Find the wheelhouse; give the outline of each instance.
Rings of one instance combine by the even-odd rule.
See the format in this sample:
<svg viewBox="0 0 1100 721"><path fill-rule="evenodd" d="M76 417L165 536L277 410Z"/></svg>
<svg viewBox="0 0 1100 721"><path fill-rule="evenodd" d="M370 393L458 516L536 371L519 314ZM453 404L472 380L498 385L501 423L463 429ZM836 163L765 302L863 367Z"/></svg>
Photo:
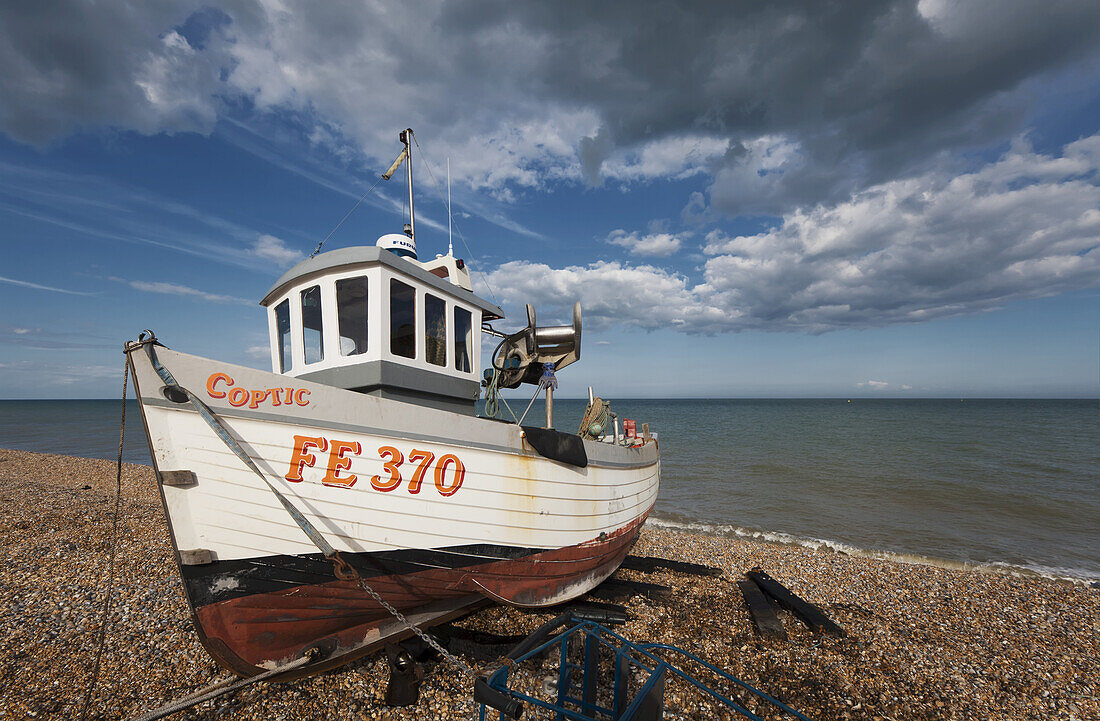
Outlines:
<svg viewBox="0 0 1100 721"><path fill-rule="evenodd" d="M482 323L503 317L501 309L472 293L469 272L462 260L449 255L422 263L388 236L382 236L378 246L358 246L327 252L299 263L280 278L260 303L267 309L273 372L346 389L472 415L480 392L481 342Z"/></svg>

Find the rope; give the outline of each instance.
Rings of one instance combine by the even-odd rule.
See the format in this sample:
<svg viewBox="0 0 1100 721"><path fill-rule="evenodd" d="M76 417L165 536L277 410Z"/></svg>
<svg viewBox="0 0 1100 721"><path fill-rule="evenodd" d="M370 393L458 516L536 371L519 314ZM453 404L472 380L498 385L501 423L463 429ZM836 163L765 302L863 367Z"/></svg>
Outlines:
<svg viewBox="0 0 1100 721"><path fill-rule="evenodd" d="M258 675L238 680L227 686L225 684L231 679L221 680L201 690L134 718L132 721L154 721L202 703L236 691L240 689L305 665L314 660L314 656L306 655L280 666L276 667Z"/></svg>
<svg viewBox="0 0 1100 721"><path fill-rule="evenodd" d="M585 437L590 434L591 426L598 423L601 427L601 431L598 435L605 435L610 418L610 405L600 397L595 397L593 401L587 406L578 431L578 435Z"/></svg>
<svg viewBox="0 0 1100 721"><path fill-rule="evenodd" d="M234 676L229 676L222 679L217 680L195 692L186 695L169 703L174 704L181 704L196 698L207 695L213 691L237 682L241 678ZM145 712L148 714L153 712Z"/></svg>
<svg viewBox="0 0 1100 721"><path fill-rule="evenodd" d="M500 395L499 384L502 373L495 366L485 393L485 411L488 416L494 418L502 418L499 407L498 402L502 402L515 422L518 423L518 419L504 398Z"/></svg>
<svg viewBox="0 0 1100 721"><path fill-rule="evenodd" d="M357 209L367 197L383 179L388 180L389 176L383 173L357 202L343 217L329 233L318 244L309 257L313 258L319 253L324 242L328 240ZM398 161L402 158L399 154Z"/></svg>
<svg viewBox="0 0 1100 721"><path fill-rule="evenodd" d="M420 146L416 138L415 134L412 134L413 140L428 171L433 184L442 201L442 191L435 177L426 155ZM449 218L455 229L458 233L462 242L471 258L476 257L472 251L458 225L451 214L449 204L447 204L447 211ZM478 274L480 279L486 286L495 303L498 307L502 305L482 272Z"/></svg>
<svg viewBox="0 0 1100 721"><path fill-rule="evenodd" d="M128 384L129 366L128 360L124 365L120 430L116 470L116 496L112 527L112 540L108 568L108 586L101 617L99 642L94 664L91 681L85 696L80 715L82 721L86 719L94 691L98 683L101 667L101 662L106 643L108 622L113 599L114 573L116 554L118 542L118 524L120 512L122 462L126 411L126 400Z"/></svg>

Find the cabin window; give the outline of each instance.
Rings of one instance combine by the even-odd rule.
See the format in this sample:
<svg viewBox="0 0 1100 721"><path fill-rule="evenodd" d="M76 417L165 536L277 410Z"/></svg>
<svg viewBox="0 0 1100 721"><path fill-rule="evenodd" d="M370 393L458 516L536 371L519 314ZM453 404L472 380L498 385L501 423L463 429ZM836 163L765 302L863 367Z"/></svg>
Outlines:
<svg viewBox="0 0 1100 721"><path fill-rule="evenodd" d="M291 333L289 299L285 299L275 307L275 318L278 341L279 371L284 373L290 370L292 357L291 346Z"/></svg>
<svg viewBox="0 0 1100 721"><path fill-rule="evenodd" d="M415 289L410 286L395 279L390 280L390 350L392 354L409 358L415 358Z"/></svg>
<svg viewBox="0 0 1100 721"><path fill-rule="evenodd" d="M323 360L321 296L320 286L313 286L301 292L303 343L306 363L315 363Z"/></svg>
<svg viewBox="0 0 1100 721"><path fill-rule="evenodd" d="M340 352L343 356L357 355L366 352L368 340L368 282L366 277L355 277L337 280L335 285L337 302Z"/></svg>
<svg viewBox="0 0 1100 721"><path fill-rule="evenodd" d="M425 324L425 345L427 362L439 366L446 366L446 304L444 300L426 293L424 306Z"/></svg>
<svg viewBox="0 0 1100 721"><path fill-rule="evenodd" d="M471 372L471 364L470 351L472 343L472 316L470 311L456 306L454 310L454 332L455 336L454 357L454 366L456 370L463 372Z"/></svg>

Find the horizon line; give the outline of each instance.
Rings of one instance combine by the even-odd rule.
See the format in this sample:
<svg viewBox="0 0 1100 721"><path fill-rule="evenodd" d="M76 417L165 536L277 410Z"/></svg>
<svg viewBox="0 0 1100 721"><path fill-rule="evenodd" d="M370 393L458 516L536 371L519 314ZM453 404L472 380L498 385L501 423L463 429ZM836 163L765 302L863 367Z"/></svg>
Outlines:
<svg viewBox="0 0 1100 721"><path fill-rule="evenodd" d="M809 395L805 396L615 396L612 400L679 401L760 400L836 400L840 401L869 400L997 400L1086 400L1100 402L1100 396L1010 396L986 395L960 396L956 395L942 396L827 396ZM120 398L73 398L0 398L0 402L11 401L27 402L32 401L109 401L118 402ZM556 401L587 401L587 396L555 396ZM526 396L507 397L501 396L507 400L531 400ZM127 397L127 401L137 401L137 398ZM479 397L478 402L485 400Z"/></svg>

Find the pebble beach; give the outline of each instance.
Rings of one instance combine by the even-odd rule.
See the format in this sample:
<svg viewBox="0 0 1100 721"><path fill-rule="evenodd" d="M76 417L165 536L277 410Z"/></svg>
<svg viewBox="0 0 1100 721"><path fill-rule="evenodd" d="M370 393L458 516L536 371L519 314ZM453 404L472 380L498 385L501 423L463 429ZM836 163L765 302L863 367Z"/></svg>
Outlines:
<svg viewBox="0 0 1100 721"><path fill-rule="evenodd" d="M898 721L905 719L1100 719L1100 589L1041 577L1020 577L891 562L803 548L646 527L632 553L719 567L724 574L714 578L667 571L620 570L615 578L670 586L668 599L635 596L624 601L632 618L615 631L630 639L676 644L814 718ZM114 462L0 449L0 719L78 718L92 677L108 574L115 495ZM88 718L129 719L227 676L205 653L195 635L174 560L151 466L124 464L113 607L98 682L89 706ZM476 719L468 681L443 664L427 664L417 706L391 709L383 704L389 669L381 654L324 674L282 684L253 686L170 717L236 719ZM766 640L757 636L736 581L752 567L760 567L824 611L847 631L844 637L815 634L781 611L788 640ZM455 622L461 629L507 636L525 635L557 614L556 608L539 613L494 605ZM733 718L681 683L668 686L665 719ZM493 660L470 656L467 663L485 668Z"/></svg>

